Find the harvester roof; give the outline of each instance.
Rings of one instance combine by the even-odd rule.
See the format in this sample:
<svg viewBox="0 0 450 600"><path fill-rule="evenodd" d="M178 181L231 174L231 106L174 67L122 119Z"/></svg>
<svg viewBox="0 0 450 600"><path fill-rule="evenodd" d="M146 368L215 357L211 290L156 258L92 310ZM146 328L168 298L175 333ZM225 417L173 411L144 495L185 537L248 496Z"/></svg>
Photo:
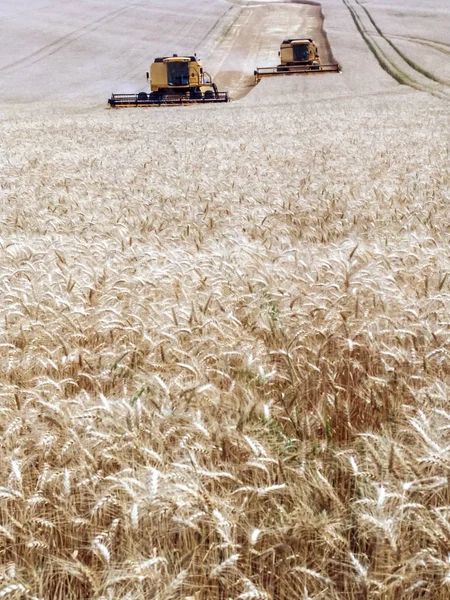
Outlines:
<svg viewBox="0 0 450 600"><path fill-rule="evenodd" d="M165 62L198 62L196 57L194 56L179 56L175 54L176 55L174 55L170 57L159 57L155 58L154 62L156 63Z"/></svg>
<svg viewBox="0 0 450 600"><path fill-rule="evenodd" d="M314 41L310 38L296 38L294 39L288 39L283 41L282 44L294 44L303 43L312 42Z"/></svg>

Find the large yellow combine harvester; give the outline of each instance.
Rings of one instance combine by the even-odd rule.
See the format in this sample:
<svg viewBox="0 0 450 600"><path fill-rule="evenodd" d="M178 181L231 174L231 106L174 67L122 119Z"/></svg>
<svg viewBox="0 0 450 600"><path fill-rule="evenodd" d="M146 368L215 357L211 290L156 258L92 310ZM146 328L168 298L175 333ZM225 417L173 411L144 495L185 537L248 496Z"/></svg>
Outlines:
<svg viewBox="0 0 450 600"><path fill-rule="evenodd" d="M280 59L280 64L275 67L265 67L257 68L254 72L256 84L264 77L283 75L302 74L307 74L331 72L339 73L341 70L339 63L322 64L318 51L317 46L311 38L287 39L282 42L279 53Z"/></svg>
<svg viewBox="0 0 450 600"><path fill-rule="evenodd" d="M112 94L107 103L113 108L130 107L143 107L205 103L229 102L228 92L219 92L216 85L208 74L204 71L202 63L194 56L179 56L175 54L170 57L156 58L150 68L150 73L147 73L147 79L150 83L150 93L142 92L135 94Z"/></svg>

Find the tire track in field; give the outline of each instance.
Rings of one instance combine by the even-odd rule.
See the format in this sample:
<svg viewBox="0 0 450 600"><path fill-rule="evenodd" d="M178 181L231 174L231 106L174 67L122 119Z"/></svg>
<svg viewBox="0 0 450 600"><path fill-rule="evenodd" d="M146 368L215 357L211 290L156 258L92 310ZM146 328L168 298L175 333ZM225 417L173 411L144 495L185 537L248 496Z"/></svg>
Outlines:
<svg viewBox="0 0 450 600"><path fill-rule="evenodd" d="M361 36L381 67L385 71L400 84L408 86L420 91L429 93L441 99L450 101L450 95L446 87L422 75L417 70L413 68L394 50L395 61L392 55L393 49L386 38L381 36L373 19L369 20L370 29L364 24L361 16L357 11L357 7L362 8L357 0L342 0L349 11L356 27ZM382 47L383 41L387 48ZM407 67L402 66L403 61ZM408 73L408 69L413 72ZM367 18L369 16L364 12Z"/></svg>
<svg viewBox="0 0 450 600"><path fill-rule="evenodd" d="M416 37L404 35L397 34L390 36L391 38L403 40L422 45L430 47L446 55L450 55L450 44L445 43L434 40L430 40L425 38Z"/></svg>
<svg viewBox="0 0 450 600"><path fill-rule="evenodd" d="M235 19L233 10L233 6L230 6L228 10L216 20L212 27L208 30L204 36L197 44L194 48L194 51L196 51L201 47L214 47L218 42L217 38L220 37L219 30L221 26L225 24L225 28L230 18Z"/></svg>
<svg viewBox="0 0 450 600"><path fill-rule="evenodd" d="M128 3L125 7L112 11L90 23L82 27L75 29L69 33L22 58L0 68L0 72L13 72L19 68L32 65L56 53L88 33L96 30L104 24L113 21L130 9Z"/></svg>
<svg viewBox="0 0 450 600"><path fill-rule="evenodd" d="M200 41L193 47L193 52L197 52L203 45L213 33L221 23L225 20L227 16L229 11L233 7L229 7L231 8L227 10L219 16ZM193 30L199 27L199 22L198 15L192 19L192 26L185 35L182 39L190 39L190 35ZM211 2L211 9L208 13L206 10L201 14L201 18L205 18L211 14L215 12Z"/></svg>
<svg viewBox="0 0 450 600"><path fill-rule="evenodd" d="M215 46L220 35L220 32L227 20L228 16L233 9L233 6L225 7L224 11L218 14L214 3L209 3L207 7L199 15L196 11L191 11L188 18L183 21L182 24L175 28L171 27L170 36L171 42L169 46L166 39L157 52L157 55L169 55L173 52L184 52L188 54L193 54L200 51L200 58L204 58L205 48L207 51L211 44ZM140 68L138 65L117 73L120 79L127 78L137 73ZM196 36L192 34L202 28L202 21L210 21L202 38L193 45L192 41ZM132 7L139 7L147 10L151 10L148 5L148 0L139 2L133 1ZM151 29L148 31L150 38L157 38L158 32ZM171 14L172 10L167 13Z"/></svg>
<svg viewBox="0 0 450 600"><path fill-rule="evenodd" d="M46 9L51 8L55 6L61 6L62 4L66 4L74 0L61 0L58 2L53 2L50 4L45 5L38 8L32 9L34 8L29 8L21 12L16 13L13 15L0 15L0 22L5 21L11 20L18 19L23 15L28 15L33 12L42 11Z"/></svg>
<svg viewBox="0 0 450 600"><path fill-rule="evenodd" d="M450 85L447 81L440 78L436 76L432 73L423 68L419 65L413 61L402 51L385 35L376 23L371 14L365 6L361 4L360 0L355 0L356 4L357 4L363 9L372 25L376 31L391 47L410 67L422 75L435 82L446 86Z"/></svg>

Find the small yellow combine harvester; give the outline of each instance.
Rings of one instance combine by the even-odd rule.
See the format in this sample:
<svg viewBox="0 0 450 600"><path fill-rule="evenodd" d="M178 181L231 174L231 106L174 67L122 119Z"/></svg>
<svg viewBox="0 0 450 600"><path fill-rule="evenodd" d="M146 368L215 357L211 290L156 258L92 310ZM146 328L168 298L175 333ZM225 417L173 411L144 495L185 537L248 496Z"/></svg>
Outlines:
<svg viewBox="0 0 450 600"><path fill-rule="evenodd" d="M306 74L333 72L338 73L342 71L338 63L322 64L317 47L311 38L304 38L302 39L287 39L282 42L279 53L280 59L280 64L275 67L264 67L258 68L254 71L255 81L257 84L262 78L281 75Z"/></svg>
<svg viewBox="0 0 450 600"><path fill-rule="evenodd" d="M107 103L113 108L163 106L226 102L230 100L228 92L219 92L216 85L208 74L204 71L202 63L194 56L179 56L175 54L171 57L156 58L150 68L150 73L147 73L147 79L150 83L150 93L142 92L135 94L112 94Z"/></svg>

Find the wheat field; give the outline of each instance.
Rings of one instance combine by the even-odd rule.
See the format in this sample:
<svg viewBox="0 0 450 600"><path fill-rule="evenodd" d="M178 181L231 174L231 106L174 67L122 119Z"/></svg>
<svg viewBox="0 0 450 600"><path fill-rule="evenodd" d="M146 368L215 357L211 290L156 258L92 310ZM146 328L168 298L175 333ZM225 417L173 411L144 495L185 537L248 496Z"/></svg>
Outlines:
<svg viewBox="0 0 450 600"><path fill-rule="evenodd" d="M1 118L0 241L0 598L19 600L384 600L447 599L450 594L450 391L449 124L448 101L391 82L371 57L377 89L351 94L352 76L337 81L333 99L330 84L298 80L264 82L243 100L226 106L114 112L88 105L14 105L4 108ZM342 19L351 20L342 4Z"/></svg>

